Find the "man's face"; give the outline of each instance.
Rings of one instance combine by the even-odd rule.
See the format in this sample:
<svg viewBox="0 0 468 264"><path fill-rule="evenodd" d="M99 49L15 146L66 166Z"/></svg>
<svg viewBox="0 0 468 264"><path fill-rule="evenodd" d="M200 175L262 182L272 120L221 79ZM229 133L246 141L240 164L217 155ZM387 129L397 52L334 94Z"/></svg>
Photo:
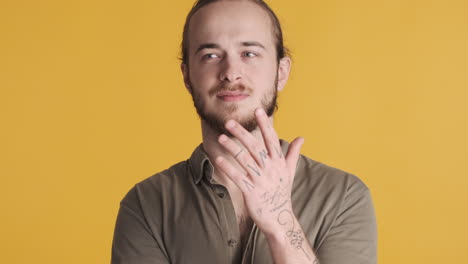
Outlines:
<svg viewBox="0 0 468 264"><path fill-rule="evenodd" d="M221 1L207 5L196 12L190 21L188 39L188 65L182 65L185 83L192 95L196 109L202 119L217 132L231 135L224 127L225 122L230 119L234 119L250 131L254 130L257 126L254 115L254 110L261 106L271 116L275 108L278 86L278 73L284 76L284 70L279 72L271 21L267 13L259 6L249 1Z"/></svg>

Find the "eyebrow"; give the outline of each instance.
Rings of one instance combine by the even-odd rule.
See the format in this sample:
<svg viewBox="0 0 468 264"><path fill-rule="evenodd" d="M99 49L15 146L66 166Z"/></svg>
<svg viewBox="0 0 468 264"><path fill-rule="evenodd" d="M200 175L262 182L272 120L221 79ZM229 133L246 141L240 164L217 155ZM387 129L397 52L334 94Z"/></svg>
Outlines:
<svg viewBox="0 0 468 264"><path fill-rule="evenodd" d="M201 44L197 49L195 53L196 54L202 50L205 49L219 49L221 48L220 45L213 43L207 43L205 44ZM241 42L241 45L245 47L250 47L254 46L259 47L263 49L265 49L264 45L259 42L255 41L248 41L244 42Z"/></svg>
<svg viewBox="0 0 468 264"><path fill-rule="evenodd" d="M217 44L212 43L208 43L206 44L201 44L197 49L195 53L196 54L202 50L205 49L218 49L221 47Z"/></svg>
<svg viewBox="0 0 468 264"><path fill-rule="evenodd" d="M265 49L264 44L263 46L260 42L254 41L248 41L246 42L242 42L242 46L248 47L252 46L256 46L261 48L264 49Z"/></svg>

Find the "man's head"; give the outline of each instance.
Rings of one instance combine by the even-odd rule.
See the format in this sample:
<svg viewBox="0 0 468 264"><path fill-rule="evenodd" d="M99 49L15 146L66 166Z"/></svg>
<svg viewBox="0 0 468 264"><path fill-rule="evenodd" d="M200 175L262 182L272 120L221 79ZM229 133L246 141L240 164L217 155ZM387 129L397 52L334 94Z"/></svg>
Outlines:
<svg viewBox="0 0 468 264"><path fill-rule="evenodd" d="M228 134L224 127L224 123L230 119L234 119L241 123L247 130L252 131L257 127L254 116L254 110L262 106L270 117L276 108L277 91L283 88L289 76L290 62L283 44L282 33L278 20L273 12L263 1L255 0L199 0L188 15L184 30L182 46L182 69L185 85L192 95L195 106L203 122L218 132Z"/></svg>
<svg viewBox="0 0 468 264"><path fill-rule="evenodd" d="M284 44L282 31L281 26L279 20L276 15L270 7L262 0L246 0L252 2L264 9L267 13L271 20L272 27L271 27L276 49L278 62L282 58L289 56L289 52ZM212 3L222 1L220 0L197 0L187 16L184 27L183 32L183 38L181 46L181 57L182 63L187 64L188 60L188 44L189 40L188 36L189 24L192 17L198 10L207 5Z"/></svg>

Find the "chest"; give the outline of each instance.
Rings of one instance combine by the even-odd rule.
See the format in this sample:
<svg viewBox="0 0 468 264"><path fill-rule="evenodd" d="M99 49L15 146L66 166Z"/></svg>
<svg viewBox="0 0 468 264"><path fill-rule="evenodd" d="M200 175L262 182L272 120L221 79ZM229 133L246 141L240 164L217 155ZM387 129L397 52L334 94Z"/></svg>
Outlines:
<svg viewBox="0 0 468 264"><path fill-rule="evenodd" d="M244 248L246 244L253 226L253 222L249 215L248 211L246 207L245 202L242 196L243 195L233 193L231 196L232 205L234 209L236 217L236 221L238 226L240 238L242 245Z"/></svg>
<svg viewBox="0 0 468 264"><path fill-rule="evenodd" d="M246 245L251 231L253 226L253 222L246 211L239 211L237 212L236 213L236 217L239 230L240 239L242 247L244 249Z"/></svg>
<svg viewBox="0 0 468 264"><path fill-rule="evenodd" d="M250 256L250 249L247 245L253 226L253 222L250 218L243 200L237 196L231 197L230 193L222 192L217 192L210 189L206 193L207 197L197 197L197 199L175 200L178 205L171 207L170 217L164 218L162 225L166 227L163 229L164 245L171 257L172 263L241 263L245 255ZM193 253L188 255L187 251Z"/></svg>

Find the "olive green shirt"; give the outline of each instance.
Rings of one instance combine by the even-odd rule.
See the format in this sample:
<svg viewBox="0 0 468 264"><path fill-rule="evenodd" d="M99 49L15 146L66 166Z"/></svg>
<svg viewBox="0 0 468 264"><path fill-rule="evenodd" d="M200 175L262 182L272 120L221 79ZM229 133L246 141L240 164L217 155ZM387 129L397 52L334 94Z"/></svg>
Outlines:
<svg viewBox="0 0 468 264"><path fill-rule="evenodd" d="M190 159L179 163L137 184L129 192L121 202L116 224L112 248L112 264L124 263L128 264L165 263L181 264L192 263L236 263L273 264L271 253L265 237L254 224L245 247L240 242L240 233L233 205L227 189L212 179L213 167L201 144L194 151ZM321 264L377 264L377 238L375 214L369 190L364 183L355 176L337 169L330 167L301 155L298 161L292 192L292 202L294 211L310 244L316 253ZM281 141L283 152L287 151L288 143Z"/></svg>

